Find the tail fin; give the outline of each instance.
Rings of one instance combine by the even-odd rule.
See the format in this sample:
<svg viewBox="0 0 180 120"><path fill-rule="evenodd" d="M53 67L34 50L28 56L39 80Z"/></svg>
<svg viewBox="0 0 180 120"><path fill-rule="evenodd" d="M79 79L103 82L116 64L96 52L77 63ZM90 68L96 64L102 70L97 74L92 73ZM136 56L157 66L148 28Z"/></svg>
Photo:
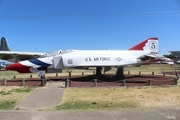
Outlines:
<svg viewBox="0 0 180 120"><path fill-rule="evenodd" d="M144 50L150 51L154 53L158 53L158 38L150 38L146 40L131 48L128 50L141 50L146 51Z"/></svg>
<svg viewBox="0 0 180 120"><path fill-rule="evenodd" d="M10 51L10 49L8 45L7 41L8 40L4 37L1 38L0 47L0 51Z"/></svg>

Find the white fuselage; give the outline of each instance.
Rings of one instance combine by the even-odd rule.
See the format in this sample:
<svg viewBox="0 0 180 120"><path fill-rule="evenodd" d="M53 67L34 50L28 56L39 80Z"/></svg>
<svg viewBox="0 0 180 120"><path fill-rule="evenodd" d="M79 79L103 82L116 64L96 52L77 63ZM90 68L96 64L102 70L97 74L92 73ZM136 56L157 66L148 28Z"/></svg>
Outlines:
<svg viewBox="0 0 180 120"><path fill-rule="evenodd" d="M22 70L26 68L28 69L32 72L36 72L40 70L44 70L53 72L59 70L61 70L65 68L82 67L116 67L130 65L138 65L138 62L140 62L140 57L151 54L150 53L150 51L144 51L138 50L140 51L132 50L74 50L74 51L50 57L40 58L29 60L19 62L18 65L19 67L14 68L22 72L25 70Z"/></svg>
<svg viewBox="0 0 180 120"><path fill-rule="evenodd" d="M133 64L138 62L138 58L141 56L146 55L151 53L148 51L137 51L131 50L133 51L125 50L78 50L70 53L67 53L62 55L62 59L64 67L70 67L87 66L119 66L129 64Z"/></svg>

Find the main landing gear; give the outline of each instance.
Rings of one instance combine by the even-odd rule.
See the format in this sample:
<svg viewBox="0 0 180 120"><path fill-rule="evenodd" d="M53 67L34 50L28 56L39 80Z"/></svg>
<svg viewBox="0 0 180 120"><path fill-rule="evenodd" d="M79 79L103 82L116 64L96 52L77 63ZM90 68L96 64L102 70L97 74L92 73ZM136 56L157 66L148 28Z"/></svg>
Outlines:
<svg viewBox="0 0 180 120"><path fill-rule="evenodd" d="M122 67L118 67L116 72L115 79L120 80L124 79L124 67L120 66ZM96 67L96 75L99 79L102 75L102 71L101 73L102 67Z"/></svg>
<svg viewBox="0 0 180 120"><path fill-rule="evenodd" d="M102 67L96 67L96 76L100 77L102 74L101 72L102 68Z"/></svg>
<svg viewBox="0 0 180 120"><path fill-rule="evenodd" d="M38 76L40 77L41 81L41 86L45 86L47 82L47 79L45 77L45 72L43 71L39 71L39 75Z"/></svg>
<svg viewBox="0 0 180 120"><path fill-rule="evenodd" d="M115 75L116 79L119 79L120 80L124 79L124 67L120 66L122 67L118 67L116 73L116 77Z"/></svg>

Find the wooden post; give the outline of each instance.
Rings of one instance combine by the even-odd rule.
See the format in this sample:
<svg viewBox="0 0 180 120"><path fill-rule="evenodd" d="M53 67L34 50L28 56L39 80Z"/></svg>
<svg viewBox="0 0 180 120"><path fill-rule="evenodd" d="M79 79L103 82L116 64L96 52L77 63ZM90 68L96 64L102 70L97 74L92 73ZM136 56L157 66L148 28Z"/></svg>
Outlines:
<svg viewBox="0 0 180 120"><path fill-rule="evenodd" d="M25 84L25 79L23 77L22 82L22 86L26 85Z"/></svg>
<svg viewBox="0 0 180 120"><path fill-rule="evenodd" d="M163 76L165 76L165 73L163 73Z"/></svg>
<svg viewBox="0 0 180 120"><path fill-rule="evenodd" d="M139 71L139 75L141 75L141 71Z"/></svg>
<svg viewBox="0 0 180 120"><path fill-rule="evenodd" d="M30 78L32 78L32 74L31 73Z"/></svg>
<svg viewBox="0 0 180 120"><path fill-rule="evenodd" d="M4 85L6 86L7 85L7 81L5 77L4 79Z"/></svg>
<svg viewBox="0 0 180 120"><path fill-rule="evenodd" d="M56 73L56 77L58 77L58 73Z"/></svg>
<svg viewBox="0 0 180 120"><path fill-rule="evenodd" d="M46 82L45 80L47 80L43 77L41 77L41 86L43 86L47 83Z"/></svg>
<svg viewBox="0 0 180 120"><path fill-rule="evenodd" d="M95 73L95 71L93 71L93 76Z"/></svg>
<svg viewBox="0 0 180 120"><path fill-rule="evenodd" d="M152 75L154 75L154 71L153 70Z"/></svg>
<svg viewBox="0 0 180 120"><path fill-rule="evenodd" d="M14 79L16 79L16 76L14 76Z"/></svg>
<svg viewBox="0 0 180 120"><path fill-rule="evenodd" d="M130 75L130 71L128 71L128 75Z"/></svg>
<svg viewBox="0 0 180 120"><path fill-rule="evenodd" d="M148 81L148 85L151 86L152 84L152 80L150 78Z"/></svg>
<svg viewBox="0 0 180 120"><path fill-rule="evenodd" d="M82 76L84 76L84 72L82 72Z"/></svg>
<svg viewBox="0 0 180 120"><path fill-rule="evenodd" d="M178 83L178 79L176 78L174 78L174 84L177 85Z"/></svg>
<svg viewBox="0 0 180 120"><path fill-rule="evenodd" d="M123 86L126 86L126 80L123 80Z"/></svg>
<svg viewBox="0 0 180 120"><path fill-rule="evenodd" d="M177 71L176 70L176 75L178 81L179 79L179 75Z"/></svg>
<svg viewBox="0 0 180 120"><path fill-rule="evenodd" d="M97 79L94 79L94 87L97 87Z"/></svg>
<svg viewBox="0 0 180 120"><path fill-rule="evenodd" d="M65 87L69 87L69 79L66 79L65 83Z"/></svg>

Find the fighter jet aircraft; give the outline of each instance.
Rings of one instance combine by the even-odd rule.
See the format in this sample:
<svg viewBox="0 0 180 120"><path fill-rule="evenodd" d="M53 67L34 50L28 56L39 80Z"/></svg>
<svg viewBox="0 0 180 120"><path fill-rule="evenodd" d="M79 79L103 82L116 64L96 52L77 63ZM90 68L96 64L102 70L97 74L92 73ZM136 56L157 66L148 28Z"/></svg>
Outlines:
<svg viewBox="0 0 180 120"><path fill-rule="evenodd" d="M30 59L37 58L46 54L45 52L25 52L15 51L11 51L8 45L7 39L4 37L1 38L0 47L0 59L9 61L14 62L20 61L22 60L26 60Z"/></svg>
<svg viewBox="0 0 180 120"><path fill-rule="evenodd" d="M55 72L61 72L63 68L92 67L96 67L96 75L99 76L101 75L101 70L103 66L104 68L105 72L111 69L111 67L116 67L117 69L117 76L122 77L123 75L123 67L126 66L139 66L145 64L150 64L155 63L161 60L161 57L159 57L158 50L158 38L150 38L133 47L128 50L73 50L66 52L62 52L62 54L50 57L33 59L29 60L22 61L14 64L12 64L6 67L7 70L12 70L16 71L20 73L28 73L41 71L45 71L46 73Z"/></svg>

